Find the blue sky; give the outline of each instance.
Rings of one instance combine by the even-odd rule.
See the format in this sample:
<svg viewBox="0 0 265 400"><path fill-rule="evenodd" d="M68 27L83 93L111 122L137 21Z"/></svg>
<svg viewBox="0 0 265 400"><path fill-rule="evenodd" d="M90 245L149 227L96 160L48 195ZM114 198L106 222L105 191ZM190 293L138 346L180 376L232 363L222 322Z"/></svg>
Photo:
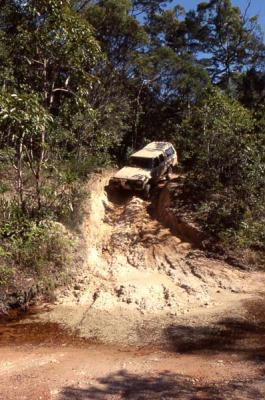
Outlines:
<svg viewBox="0 0 265 400"><path fill-rule="evenodd" d="M265 0L252 0L251 3L248 14L248 16L259 15L259 22L262 28L262 29L264 33L265 27ZM174 0L169 4L172 5L179 4L183 6L184 7L186 11L196 8L197 4L198 4L204 0ZM244 11L248 3L248 0L232 0L233 5L240 7Z"/></svg>

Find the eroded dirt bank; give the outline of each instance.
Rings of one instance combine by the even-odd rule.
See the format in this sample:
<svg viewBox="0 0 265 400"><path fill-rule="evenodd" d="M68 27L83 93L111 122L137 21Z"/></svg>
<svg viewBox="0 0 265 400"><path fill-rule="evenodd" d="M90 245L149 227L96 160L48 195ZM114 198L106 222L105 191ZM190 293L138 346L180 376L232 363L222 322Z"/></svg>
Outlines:
<svg viewBox="0 0 265 400"><path fill-rule="evenodd" d="M241 271L234 268L224 262L213 260L205 257L203 252L197 248L197 235L192 242L192 231L188 235L178 233L177 228L172 234L172 229L166 228L168 221L163 221L163 213L167 204L163 200L163 192L157 211L160 221L149 215L150 203L137 197L106 192L109 174L93 176L92 184L93 190L86 206L86 217L81 228L86 242L86 250L85 263L74 288L58 294L58 303L51 312L42 314L41 318L45 321L61 323L77 332L82 336L99 342L129 345L142 345L163 343L169 325L186 326L192 328L196 326L212 326L226 318L244 318L243 301L259 298L263 293L262 273Z"/></svg>
<svg viewBox="0 0 265 400"><path fill-rule="evenodd" d="M0 399L54 399L58 400L79 399L184 399L263 399L264 347L265 330L263 309L264 301L263 273L259 272L240 271L223 262L206 258L203 252L198 249L198 236L194 239L193 231L178 225L178 221L168 221L169 215L165 210L168 200L167 191L162 193L156 209L150 210L150 203L139 198L111 193L107 194L105 189L109 176L98 174L92 179L93 191L84 208L84 219L81 228L84 238L85 263L78 273L74 287L58 291L56 304L40 310L28 318L12 320L0 330Z"/></svg>

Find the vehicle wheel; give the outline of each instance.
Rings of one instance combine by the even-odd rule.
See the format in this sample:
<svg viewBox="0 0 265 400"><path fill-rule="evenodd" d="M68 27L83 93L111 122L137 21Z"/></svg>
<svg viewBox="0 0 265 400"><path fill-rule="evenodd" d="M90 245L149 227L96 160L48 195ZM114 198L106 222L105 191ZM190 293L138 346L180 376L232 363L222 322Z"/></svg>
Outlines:
<svg viewBox="0 0 265 400"><path fill-rule="evenodd" d="M169 167L167 171L166 178L169 180L171 178L172 172L172 167Z"/></svg>
<svg viewBox="0 0 265 400"><path fill-rule="evenodd" d="M145 199L149 199L150 195L150 193L151 185L149 184L147 184L144 189L144 197Z"/></svg>

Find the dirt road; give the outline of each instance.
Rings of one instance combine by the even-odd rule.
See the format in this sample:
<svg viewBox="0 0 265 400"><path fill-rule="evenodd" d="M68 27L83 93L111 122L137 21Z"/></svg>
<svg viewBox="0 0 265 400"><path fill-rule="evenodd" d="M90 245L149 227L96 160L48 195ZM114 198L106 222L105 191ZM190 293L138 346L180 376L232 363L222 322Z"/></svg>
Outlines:
<svg viewBox="0 0 265 400"><path fill-rule="evenodd" d="M264 317L261 311L264 303L263 273L238 270L223 262L206 258L191 239L171 231L163 221L163 210L156 210L162 217L159 222L150 211L150 203L136 197L107 194L105 189L109 176L96 175L90 183L93 188L90 198L84 208L84 217L81 229L84 239L84 265L77 271L75 286L58 291L56 304L19 321L11 321L0 329L0 399L187 399L262 399L264 343Z"/></svg>

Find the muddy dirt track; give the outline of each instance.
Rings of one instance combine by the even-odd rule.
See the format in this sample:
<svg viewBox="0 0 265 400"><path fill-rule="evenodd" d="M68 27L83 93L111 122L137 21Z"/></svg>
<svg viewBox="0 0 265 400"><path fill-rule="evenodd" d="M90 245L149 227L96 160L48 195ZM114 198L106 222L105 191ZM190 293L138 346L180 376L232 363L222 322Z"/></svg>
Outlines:
<svg viewBox="0 0 265 400"><path fill-rule="evenodd" d="M156 202L156 206L140 198L106 192L109 175L95 175L91 182L93 189L90 198L84 206L84 216L81 228L84 239L82 268L77 271L75 284L67 289L58 291L56 304L38 310L29 317L10 321L0 328L0 399L185 399L263 399L264 345L264 298L263 273L238 270L223 262L206 258L189 232L179 229L176 220L169 224L164 201ZM165 187L158 196L168 196ZM176 226L174 232L167 226Z"/></svg>

